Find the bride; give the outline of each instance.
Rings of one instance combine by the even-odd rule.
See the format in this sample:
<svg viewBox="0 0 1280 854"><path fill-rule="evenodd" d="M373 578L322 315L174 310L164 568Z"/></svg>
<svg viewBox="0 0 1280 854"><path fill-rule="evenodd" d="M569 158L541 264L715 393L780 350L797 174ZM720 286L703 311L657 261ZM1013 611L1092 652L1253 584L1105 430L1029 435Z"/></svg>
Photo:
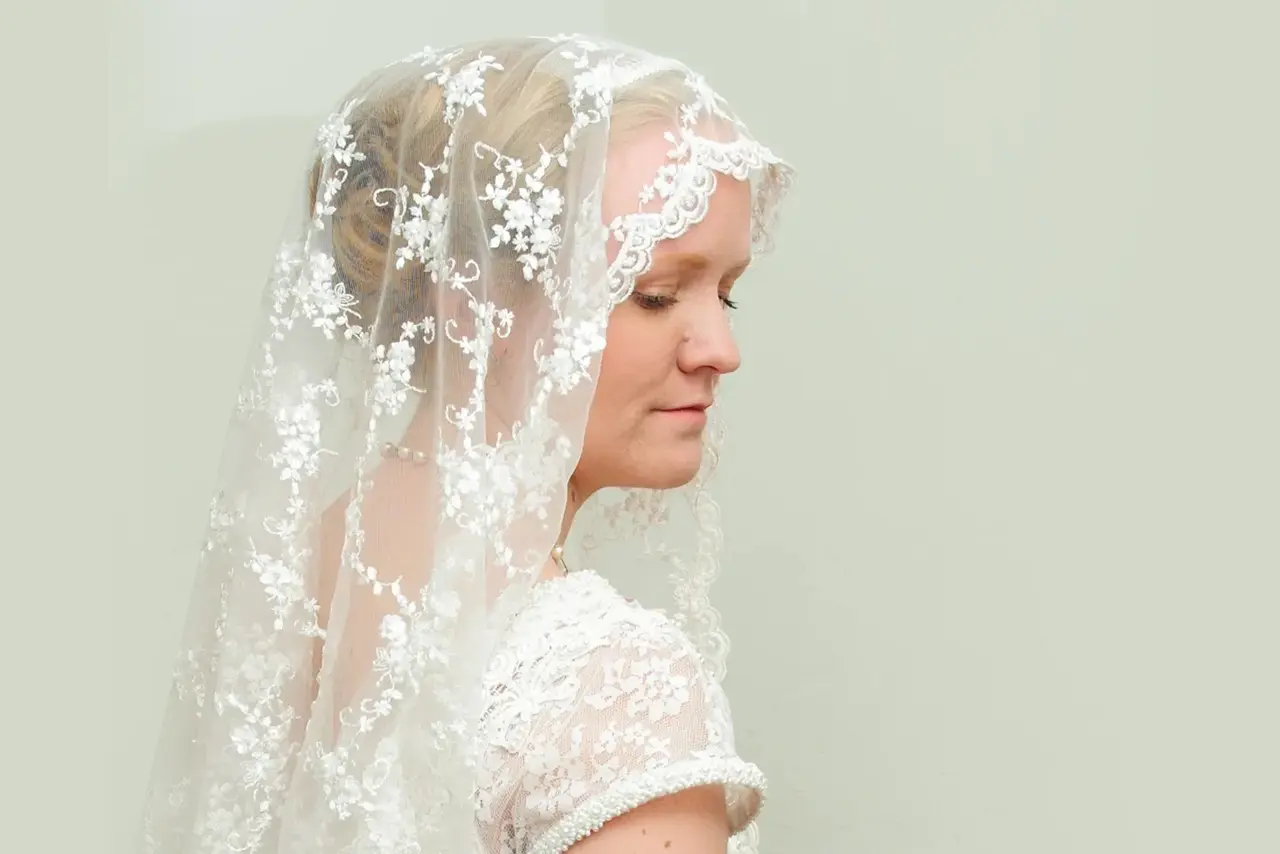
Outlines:
<svg viewBox="0 0 1280 854"><path fill-rule="evenodd" d="M357 86L320 130L298 214L266 290L259 334L232 422L147 807L145 850L159 852L594 854L752 851L765 778L735 750L729 707L720 686L727 646L706 591L719 566L717 510L704 489L715 459L714 393L740 362L728 317L737 300L735 281L764 247L792 171L765 148L700 76L679 63L611 42L561 36L493 41L419 53L377 72ZM644 547L673 565L677 607L671 616L633 604L564 552L569 529ZM668 512L682 496L693 511L697 544L685 554L670 544Z"/></svg>

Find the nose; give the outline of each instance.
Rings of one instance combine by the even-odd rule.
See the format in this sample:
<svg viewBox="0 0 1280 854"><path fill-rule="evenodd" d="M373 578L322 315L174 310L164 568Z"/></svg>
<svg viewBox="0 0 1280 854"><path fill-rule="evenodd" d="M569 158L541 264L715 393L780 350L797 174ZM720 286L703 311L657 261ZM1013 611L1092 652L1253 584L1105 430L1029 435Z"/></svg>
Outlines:
<svg viewBox="0 0 1280 854"><path fill-rule="evenodd" d="M699 310L690 319L685 338L679 352L678 365L684 373L692 373L708 368L719 374L728 374L737 370L741 363L741 355L729 321L728 312L721 304L717 294L713 304Z"/></svg>

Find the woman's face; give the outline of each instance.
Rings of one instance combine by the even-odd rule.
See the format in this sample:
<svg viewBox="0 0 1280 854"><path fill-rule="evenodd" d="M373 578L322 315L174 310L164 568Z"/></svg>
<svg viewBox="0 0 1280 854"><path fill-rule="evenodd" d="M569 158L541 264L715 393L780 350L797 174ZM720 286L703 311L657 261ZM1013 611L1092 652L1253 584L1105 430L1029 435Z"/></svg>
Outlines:
<svg viewBox="0 0 1280 854"><path fill-rule="evenodd" d="M613 310L609 321L599 380L588 419L582 456L575 477L576 486L586 494L608 486L666 488L684 485L696 475L701 461L702 438L719 377L737 370L741 358L728 321L733 284L751 261L751 191L747 184L719 174L706 217L678 238L664 241L656 248L650 270L637 280L633 295ZM636 211L641 187L652 182L672 146L663 137L663 127L641 131L611 150L602 203L605 221ZM660 210L660 198L645 207Z"/></svg>

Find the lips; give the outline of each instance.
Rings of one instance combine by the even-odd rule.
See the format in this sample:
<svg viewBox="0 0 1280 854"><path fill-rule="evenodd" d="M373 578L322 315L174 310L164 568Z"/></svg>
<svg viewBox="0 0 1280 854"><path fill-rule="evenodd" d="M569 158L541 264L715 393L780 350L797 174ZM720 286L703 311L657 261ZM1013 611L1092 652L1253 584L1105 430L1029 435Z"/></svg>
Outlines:
<svg viewBox="0 0 1280 854"><path fill-rule="evenodd" d="M708 417L706 411L708 405L704 403L697 403L682 407L670 408L657 410L657 412L691 429L700 431L707 422Z"/></svg>

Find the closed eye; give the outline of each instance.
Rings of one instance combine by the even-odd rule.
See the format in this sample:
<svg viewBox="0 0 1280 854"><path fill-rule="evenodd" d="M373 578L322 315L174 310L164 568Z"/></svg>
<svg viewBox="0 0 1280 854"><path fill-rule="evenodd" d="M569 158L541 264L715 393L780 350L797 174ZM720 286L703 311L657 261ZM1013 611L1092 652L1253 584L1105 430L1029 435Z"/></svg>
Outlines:
<svg viewBox="0 0 1280 854"><path fill-rule="evenodd" d="M665 309L676 303L676 298L672 296L647 294L639 291L634 291L632 295L633 300L643 309L654 311Z"/></svg>

